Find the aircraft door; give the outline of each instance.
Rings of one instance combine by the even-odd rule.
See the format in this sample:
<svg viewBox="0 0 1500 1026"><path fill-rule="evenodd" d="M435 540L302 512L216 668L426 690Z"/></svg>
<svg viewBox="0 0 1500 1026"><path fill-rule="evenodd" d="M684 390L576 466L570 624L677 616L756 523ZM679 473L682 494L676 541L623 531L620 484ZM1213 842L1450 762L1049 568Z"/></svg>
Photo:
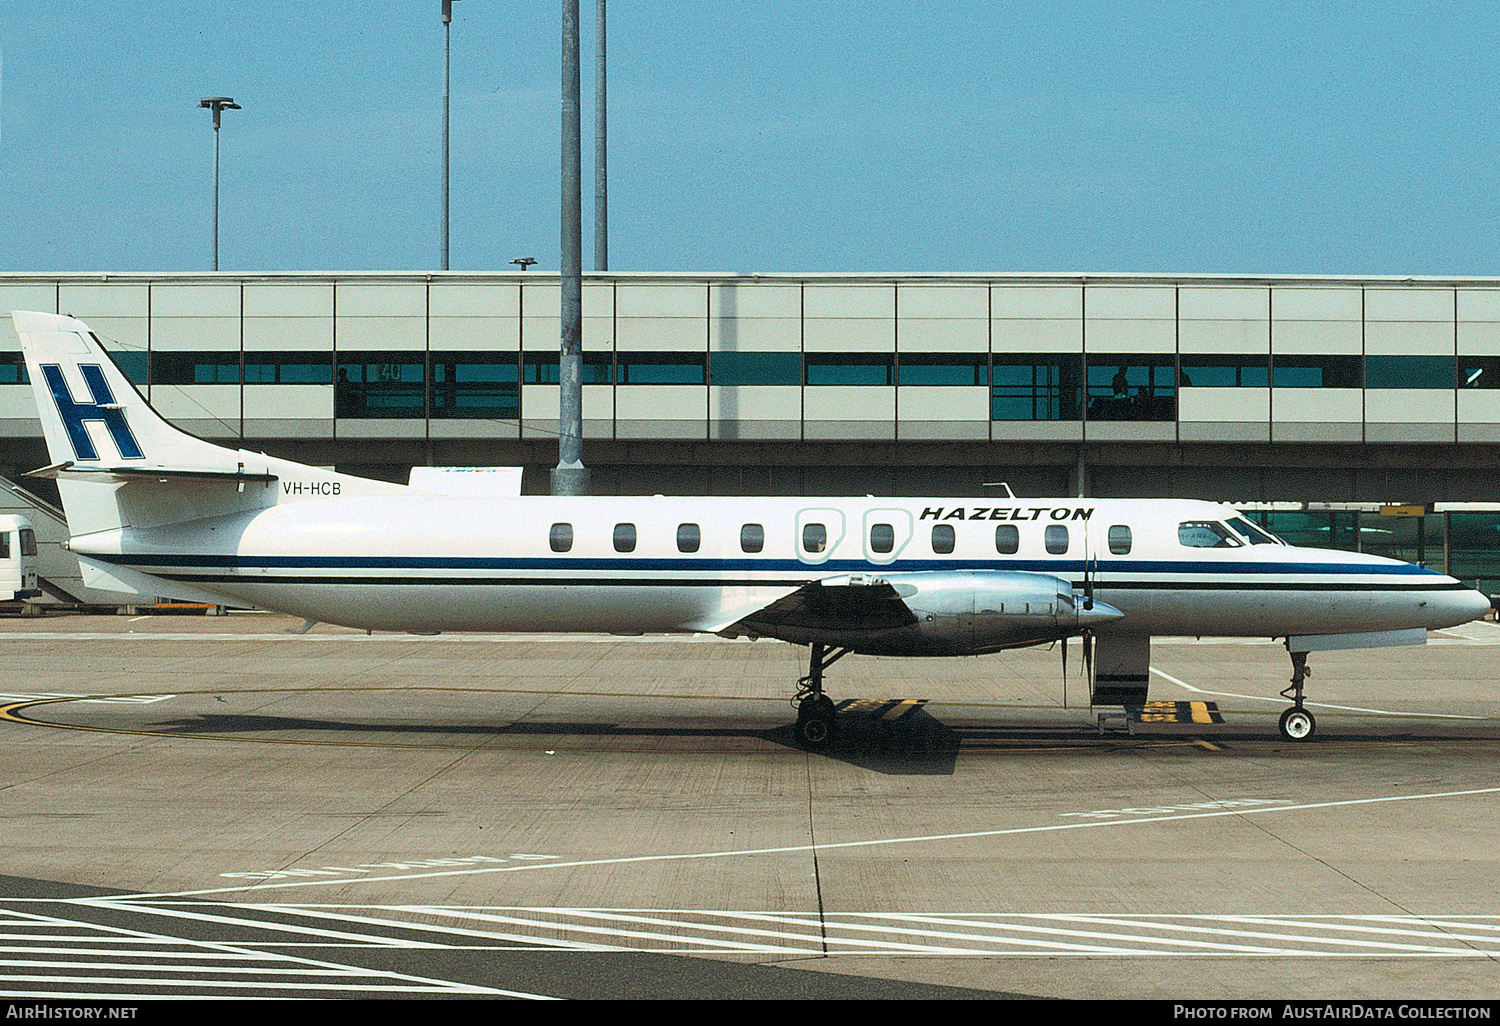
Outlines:
<svg viewBox="0 0 1500 1026"><path fill-rule="evenodd" d="M862 534L865 560L877 564L890 564L898 558L912 537L913 525L911 513L903 509L871 509L864 514Z"/></svg>
<svg viewBox="0 0 1500 1026"><path fill-rule="evenodd" d="M827 508L802 509L797 515L795 544L800 561L811 564L821 564L830 558L844 536L844 514L839 510Z"/></svg>

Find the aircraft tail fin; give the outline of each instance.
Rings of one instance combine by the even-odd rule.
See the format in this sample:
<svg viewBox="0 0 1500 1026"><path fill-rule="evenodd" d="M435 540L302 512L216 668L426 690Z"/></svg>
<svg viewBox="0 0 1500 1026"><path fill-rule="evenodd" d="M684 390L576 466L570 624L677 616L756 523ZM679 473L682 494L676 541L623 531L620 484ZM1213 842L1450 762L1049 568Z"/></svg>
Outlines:
<svg viewBox="0 0 1500 1026"><path fill-rule="evenodd" d="M56 478L72 536L131 527L145 528L262 508L283 501L282 491L295 498L394 490L402 487L350 477L254 453L223 447L187 434L164 420L127 379L86 324L69 316L16 311L11 315L23 348L52 465L34 475Z"/></svg>

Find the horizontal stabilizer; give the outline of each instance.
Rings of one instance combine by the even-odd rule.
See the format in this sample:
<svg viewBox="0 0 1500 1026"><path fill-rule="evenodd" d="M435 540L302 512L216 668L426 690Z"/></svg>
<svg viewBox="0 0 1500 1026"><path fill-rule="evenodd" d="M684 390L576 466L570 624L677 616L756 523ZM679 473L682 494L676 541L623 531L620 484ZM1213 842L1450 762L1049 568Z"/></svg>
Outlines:
<svg viewBox="0 0 1500 1026"><path fill-rule="evenodd" d="M46 479L71 478L110 479L121 481L157 480L163 482L177 480L219 481L268 484L278 480L277 475L266 473L253 473L242 470L229 470L177 467L106 467L65 462L29 472L22 476Z"/></svg>

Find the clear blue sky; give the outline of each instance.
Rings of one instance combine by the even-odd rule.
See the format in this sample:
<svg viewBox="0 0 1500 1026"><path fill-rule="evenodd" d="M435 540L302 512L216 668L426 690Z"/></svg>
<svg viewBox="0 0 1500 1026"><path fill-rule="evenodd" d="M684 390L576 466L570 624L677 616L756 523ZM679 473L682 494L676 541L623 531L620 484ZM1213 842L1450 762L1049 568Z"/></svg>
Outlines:
<svg viewBox="0 0 1500 1026"><path fill-rule="evenodd" d="M710 272L1091 271L1500 275L1500 3L1181 3L811 2L615 0L610 17L611 269ZM438 263L442 27L439 0L220 0L216 3L0 0L0 271L198 270L209 267L212 133L201 95L230 94L246 108L224 115L221 266L237 271L433 269ZM555 0L461 0L454 19L452 267L493 270L524 254L557 268L560 4ZM585 268L591 265L593 0L584 0Z"/></svg>

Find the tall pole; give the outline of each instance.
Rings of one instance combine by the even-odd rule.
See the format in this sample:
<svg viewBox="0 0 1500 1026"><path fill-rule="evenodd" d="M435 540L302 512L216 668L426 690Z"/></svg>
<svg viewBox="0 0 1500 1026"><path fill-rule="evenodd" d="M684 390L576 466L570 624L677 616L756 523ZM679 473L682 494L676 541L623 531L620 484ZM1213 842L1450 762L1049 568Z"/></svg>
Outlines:
<svg viewBox="0 0 1500 1026"><path fill-rule="evenodd" d="M453 0L442 0L442 17L444 30L442 156L441 245L441 270L449 270L449 220L450 146L450 44Z"/></svg>
<svg viewBox="0 0 1500 1026"><path fill-rule="evenodd" d="M597 0L596 37L595 200L595 271L608 271L608 209L607 186L607 58L606 35L606 0Z"/></svg>
<svg viewBox="0 0 1500 1026"><path fill-rule="evenodd" d="M582 462L582 406L581 351L582 315L581 290L581 140L579 30L579 0L563 0L562 35L562 82L561 231L559 405L560 462L551 475L552 494L573 496L588 494L588 472Z"/></svg>
<svg viewBox="0 0 1500 1026"><path fill-rule="evenodd" d="M228 109L238 110L242 108L230 97L206 97L200 100L199 107L209 109L212 114L212 125L214 133L214 170L213 193L212 234L212 269L216 272L219 268L219 203L220 131L222 111Z"/></svg>

